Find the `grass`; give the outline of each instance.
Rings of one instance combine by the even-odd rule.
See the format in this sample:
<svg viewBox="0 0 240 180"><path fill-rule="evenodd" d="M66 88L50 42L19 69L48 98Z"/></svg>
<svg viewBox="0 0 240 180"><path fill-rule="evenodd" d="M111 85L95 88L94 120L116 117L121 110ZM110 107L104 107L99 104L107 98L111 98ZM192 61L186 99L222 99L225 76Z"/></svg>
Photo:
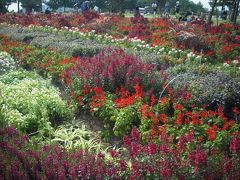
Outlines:
<svg viewBox="0 0 240 180"><path fill-rule="evenodd" d="M217 16L213 16L212 21L213 19L214 25L218 25L222 23L232 23L228 20L222 20L219 16L218 21L216 17ZM135 15L132 13L127 12L126 14L125 12L125 17L132 17ZM154 18L153 14L145 14L144 17L147 18ZM237 24L240 24L240 16L238 16L237 20ZM171 18L174 18L172 19L176 18L176 15L171 15ZM158 17L156 18L160 17L160 14L158 14L154 17Z"/></svg>

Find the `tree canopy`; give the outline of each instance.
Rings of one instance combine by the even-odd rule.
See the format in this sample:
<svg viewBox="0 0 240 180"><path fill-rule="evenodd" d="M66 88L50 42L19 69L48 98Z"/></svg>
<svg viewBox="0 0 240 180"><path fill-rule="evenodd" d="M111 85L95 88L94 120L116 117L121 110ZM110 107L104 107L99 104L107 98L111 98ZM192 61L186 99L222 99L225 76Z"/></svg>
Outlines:
<svg viewBox="0 0 240 180"><path fill-rule="evenodd" d="M6 13L7 11L7 10L6 6L10 5L12 2L16 2L16 0L0 0L0 13Z"/></svg>
<svg viewBox="0 0 240 180"><path fill-rule="evenodd" d="M40 11L42 6L42 0L20 0L21 4L22 2L22 6L24 9L25 7L27 12L31 12L33 9L37 11Z"/></svg>

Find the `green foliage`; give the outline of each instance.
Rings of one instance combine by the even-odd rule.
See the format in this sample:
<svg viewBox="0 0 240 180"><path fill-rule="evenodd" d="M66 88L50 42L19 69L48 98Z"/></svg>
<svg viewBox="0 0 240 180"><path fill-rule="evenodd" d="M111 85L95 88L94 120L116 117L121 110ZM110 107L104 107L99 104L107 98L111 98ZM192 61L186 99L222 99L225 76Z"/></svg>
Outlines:
<svg viewBox="0 0 240 180"><path fill-rule="evenodd" d="M0 13L6 13L7 11L6 6L12 4L10 3L17 1L15 0L1 0L0 3Z"/></svg>
<svg viewBox="0 0 240 180"><path fill-rule="evenodd" d="M40 0L21 0L22 6L24 9L25 7L28 12L32 12L33 8L35 11L41 11L42 5L41 6L42 1Z"/></svg>
<svg viewBox="0 0 240 180"><path fill-rule="evenodd" d="M16 71L5 75L1 77L0 86L1 105L0 106L1 111L1 115L5 124L15 126L20 130L27 133L34 133L38 131L40 134L48 136L52 130L52 126L63 121L67 121L72 119L73 115L70 109L68 108L66 103L60 98L58 90L51 85L49 80L44 80L37 76L32 73L27 72L21 71Z"/></svg>

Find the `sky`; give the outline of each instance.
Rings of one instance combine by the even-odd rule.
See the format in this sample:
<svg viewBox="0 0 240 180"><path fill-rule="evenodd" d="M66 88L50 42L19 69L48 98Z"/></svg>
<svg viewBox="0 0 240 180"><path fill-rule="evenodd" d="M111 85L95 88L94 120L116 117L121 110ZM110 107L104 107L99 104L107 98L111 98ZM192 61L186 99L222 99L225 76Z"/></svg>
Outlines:
<svg viewBox="0 0 240 180"><path fill-rule="evenodd" d="M208 2L210 1L208 0L191 0L195 3L201 2L202 3L204 8L206 8L210 9L210 6Z"/></svg>

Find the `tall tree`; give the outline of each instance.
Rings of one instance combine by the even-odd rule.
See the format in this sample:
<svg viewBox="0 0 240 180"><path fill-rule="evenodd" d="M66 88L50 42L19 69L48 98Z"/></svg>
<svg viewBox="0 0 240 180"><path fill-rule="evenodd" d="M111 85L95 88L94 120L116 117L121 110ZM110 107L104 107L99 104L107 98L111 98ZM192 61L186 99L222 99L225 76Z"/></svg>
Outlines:
<svg viewBox="0 0 240 180"><path fill-rule="evenodd" d="M26 9L27 12L32 12L32 10L39 11L41 11L42 5L42 0L21 0L22 6L22 7Z"/></svg>
<svg viewBox="0 0 240 180"><path fill-rule="evenodd" d="M213 0L211 10L209 13L208 19L207 22L209 25L211 23L213 14L214 12L214 10L217 4L217 0Z"/></svg>
<svg viewBox="0 0 240 180"><path fill-rule="evenodd" d="M65 10L65 7L74 7L74 3L75 4L77 3L80 8L80 4L85 0L49 0L46 4L50 6L51 8L55 10L59 8L60 7L64 7Z"/></svg>
<svg viewBox="0 0 240 180"><path fill-rule="evenodd" d="M109 0L107 1L106 1L108 9L109 9L109 11L115 12L119 12L123 13L126 9L133 9L135 8L137 4L137 0Z"/></svg>
<svg viewBox="0 0 240 180"><path fill-rule="evenodd" d="M239 11L239 6L240 0L234 0L233 3L233 7L231 17L230 19L233 24L236 24L237 22L237 18Z"/></svg>
<svg viewBox="0 0 240 180"><path fill-rule="evenodd" d="M0 0L0 13L6 13L7 11L6 5L7 6L11 4L11 3L17 1L15 0Z"/></svg>

